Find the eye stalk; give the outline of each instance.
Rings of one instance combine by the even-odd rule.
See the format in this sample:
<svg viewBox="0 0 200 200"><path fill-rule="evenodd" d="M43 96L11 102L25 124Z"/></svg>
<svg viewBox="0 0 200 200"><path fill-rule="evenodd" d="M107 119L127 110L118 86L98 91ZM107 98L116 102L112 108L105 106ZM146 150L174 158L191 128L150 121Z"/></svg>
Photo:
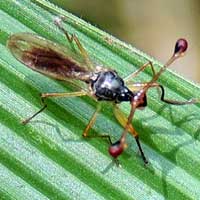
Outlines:
<svg viewBox="0 0 200 200"><path fill-rule="evenodd" d="M177 40L175 45L174 52L173 54L161 69L156 73L152 79L143 89L144 92L146 92L151 86L152 88L152 84L156 82L160 76L166 69L167 68L177 59L181 57L185 54L186 50L187 50L188 44L186 39L181 38Z"/></svg>

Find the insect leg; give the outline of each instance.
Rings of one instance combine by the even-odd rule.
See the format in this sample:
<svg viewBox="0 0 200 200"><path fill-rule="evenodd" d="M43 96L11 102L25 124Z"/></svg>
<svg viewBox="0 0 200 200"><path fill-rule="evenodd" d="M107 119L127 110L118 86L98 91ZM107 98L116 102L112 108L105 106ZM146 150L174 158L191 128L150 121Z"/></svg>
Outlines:
<svg viewBox="0 0 200 200"><path fill-rule="evenodd" d="M22 121L23 124L26 124L32 119L44 110L47 106L46 102L45 104L45 99L51 97L70 97L83 96L89 94L85 91L80 91L76 92L62 93L42 93L41 96L41 100L43 107L37 112L30 117Z"/></svg>
<svg viewBox="0 0 200 200"><path fill-rule="evenodd" d="M54 21L54 23L65 35L68 41L69 41L71 44L74 40L76 44L82 55L84 59L86 64L91 71L94 68L92 63L87 52L84 47L83 47L81 43L75 34L73 34L71 35L67 30L66 31L62 25L63 18L59 17L61 18L56 18Z"/></svg>
<svg viewBox="0 0 200 200"><path fill-rule="evenodd" d="M165 90L163 86L157 83L152 83L150 87L151 88L156 87L156 88L161 90L161 95L160 100L166 103L174 105L184 105L191 104L200 103L200 99L196 98L191 99L184 101L179 101L171 99L166 99L165 96ZM135 84L131 84L127 85L130 90L134 92L135 91L139 91L143 88L149 84L147 83L133 83Z"/></svg>
<svg viewBox="0 0 200 200"><path fill-rule="evenodd" d="M101 109L101 104L99 103L96 110L93 114L83 133L82 136L86 138L98 138L96 137L101 138L107 138L110 144L112 144L112 143L111 139L109 135L88 135L88 133L91 128L94 124L96 120L98 114Z"/></svg>
<svg viewBox="0 0 200 200"><path fill-rule="evenodd" d="M200 99L197 99L193 98L195 99L191 99L184 101L179 101L170 99L166 99L165 96L165 90L163 86L159 84L155 84L154 88L155 87L157 87L161 89L161 95L160 100L166 103L174 105L183 105L192 104L199 103L200 101Z"/></svg>
<svg viewBox="0 0 200 200"><path fill-rule="evenodd" d="M165 90L163 86L157 83L152 83L150 87L151 88L155 87L161 91L161 95L160 100L166 103L174 105L184 105L191 104L200 103L200 99L197 98L191 99L184 101L179 101L170 99L166 99L165 96ZM127 85L130 90L134 92L135 90L135 92L139 91L143 88L149 84L147 83L133 83L135 84L131 84Z"/></svg>
<svg viewBox="0 0 200 200"><path fill-rule="evenodd" d="M128 126L127 131L133 135L137 144L139 150L142 158L145 164L149 163L148 162L145 156L140 143L139 136L135 129L133 128L132 124L128 124ZM116 104L114 107L114 114L119 123L125 128L127 126L128 120L126 116L124 114L119 108Z"/></svg>
<svg viewBox="0 0 200 200"><path fill-rule="evenodd" d="M124 79L125 83L128 84L129 84L132 79L137 76L140 72L144 71L147 67L150 67L152 71L154 77L155 75L155 70L153 65L151 61L148 62L143 65L136 71L132 73L126 77Z"/></svg>

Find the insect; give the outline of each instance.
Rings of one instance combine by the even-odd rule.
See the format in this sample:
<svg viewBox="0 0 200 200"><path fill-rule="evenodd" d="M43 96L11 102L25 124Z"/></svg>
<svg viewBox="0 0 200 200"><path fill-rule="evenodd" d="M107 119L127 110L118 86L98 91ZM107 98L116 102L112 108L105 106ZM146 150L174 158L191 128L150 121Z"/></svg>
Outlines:
<svg viewBox="0 0 200 200"><path fill-rule="evenodd" d="M66 47L53 42L33 34L27 33L18 33L10 36L7 43L7 46L16 59L23 63L31 69L58 80L65 81L68 83L75 81L75 80L82 81L86 87L79 87L79 91L67 93L42 93L41 98L44 106L37 112L22 122L26 124L33 118L44 110L47 106L44 100L51 97L71 97L88 95L98 102L96 111L93 114L83 133L83 137L98 137L107 138L110 144L109 149L110 154L116 161L125 149L127 145L126 138L128 132L133 135L144 163L148 163L141 146L138 134L131 123L136 109L147 106L147 100L146 93L151 88L158 88L161 92L160 100L169 104L178 105L193 104L200 101L197 99L192 99L184 102L173 100L165 99L165 88L157 82L158 79L168 66L178 58L184 55L188 45L186 39L181 39L177 40L173 54L163 67L156 73L152 63L148 62L142 66L136 71L127 76L126 78L122 79L115 70L105 67L95 66L91 61L87 52L79 40L76 35L69 34L62 25L62 21L60 18L55 20L55 24L65 35L67 40L77 46L80 55L80 57ZM109 135L88 135L89 131L95 122L97 115L101 108L101 101L107 101L113 103L114 114L119 123L124 127L121 136L117 141L113 143ZM144 71L147 67L151 68L153 75L150 81L142 83L132 83L132 81L140 72ZM131 107L128 117L127 118L117 105L122 102L129 102Z"/></svg>

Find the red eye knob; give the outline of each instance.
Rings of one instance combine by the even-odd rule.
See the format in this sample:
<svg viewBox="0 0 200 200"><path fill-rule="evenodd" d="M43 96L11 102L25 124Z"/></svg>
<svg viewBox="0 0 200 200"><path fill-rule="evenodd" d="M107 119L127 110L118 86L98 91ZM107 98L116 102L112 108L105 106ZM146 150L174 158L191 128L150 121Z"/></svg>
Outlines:
<svg viewBox="0 0 200 200"><path fill-rule="evenodd" d="M174 54L179 54L177 55L182 54L187 50L188 44L187 40L186 40L182 38L181 38L177 40L175 47Z"/></svg>
<svg viewBox="0 0 200 200"><path fill-rule="evenodd" d="M109 148L109 152L112 157L117 158L120 154L121 156L122 151L123 153L124 148L120 141L115 142L117 143L112 144Z"/></svg>

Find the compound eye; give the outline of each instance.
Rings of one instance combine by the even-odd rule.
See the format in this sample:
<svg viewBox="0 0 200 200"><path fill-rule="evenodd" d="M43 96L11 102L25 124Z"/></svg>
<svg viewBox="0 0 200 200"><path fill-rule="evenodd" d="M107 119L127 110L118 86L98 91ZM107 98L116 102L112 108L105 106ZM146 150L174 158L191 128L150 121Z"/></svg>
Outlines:
<svg viewBox="0 0 200 200"><path fill-rule="evenodd" d="M181 38L177 40L174 51L174 55L178 55L177 56L184 54L186 52L188 45L187 40L186 40L182 38Z"/></svg>
<svg viewBox="0 0 200 200"><path fill-rule="evenodd" d="M124 150L124 148L120 141L116 141L118 142L112 144L109 148L109 152L112 157L117 158L120 154L121 156L121 154Z"/></svg>

